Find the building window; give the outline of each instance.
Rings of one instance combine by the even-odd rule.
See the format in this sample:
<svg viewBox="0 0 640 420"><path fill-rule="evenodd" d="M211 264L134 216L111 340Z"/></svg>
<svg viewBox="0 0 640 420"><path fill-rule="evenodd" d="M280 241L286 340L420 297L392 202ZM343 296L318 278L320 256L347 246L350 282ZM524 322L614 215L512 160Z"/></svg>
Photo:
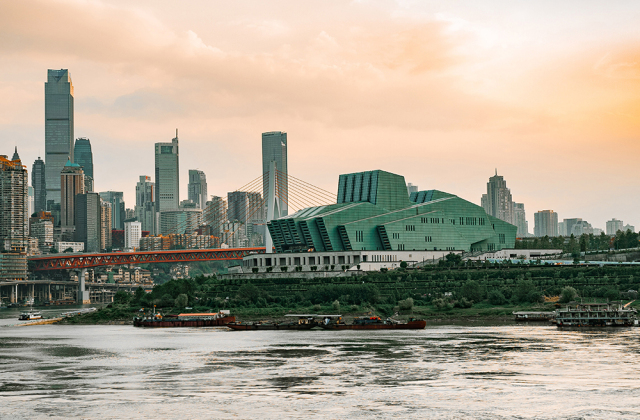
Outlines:
<svg viewBox="0 0 640 420"><path fill-rule="evenodd" d="M505 238L505 234L499 234L499 243L501 244L505 244L506 242Z"/></svg>
<svg viewBox="0 0 640 420"><path fill-rule="evenodd" d="M432 242L432 237L430 236L425 236L425 242Z"/></svg>

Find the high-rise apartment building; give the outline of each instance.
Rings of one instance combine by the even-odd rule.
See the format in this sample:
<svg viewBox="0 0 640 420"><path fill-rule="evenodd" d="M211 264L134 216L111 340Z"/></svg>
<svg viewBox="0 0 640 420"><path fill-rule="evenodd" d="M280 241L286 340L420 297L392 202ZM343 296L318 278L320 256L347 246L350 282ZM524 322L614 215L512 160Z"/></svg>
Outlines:
<svg viewBox="0 0 640 420"><path fill-rule="evenodd" d="M205 209L208 196L207 193L207 186L206 177L203 171L197 170L189 170L188 198L190 200L196 203L197 208Z"/></svg>
<svg viewBox="0 0 640 420"><path fill-rule="evenodd" d="M521 238L529 236L528 227L528 223L526 220L526 215L524 205L524 203L513 203L513 223L517 228L517 237Z"/></svg>
<svg viewBox="0 0 640 420"><path fill-rule="evenodd" d="M16 153L11 161L4 155L0 156L0 281L27 280L27 263L26 256L28 240L28 224L27 217L28 195L28 176L27 171Z"/></svg>
<svg viewBox="0 0 640 420"><path fill-rule="evenodd" d="M80 165L83 169L85 176L91 177L93 179L94 175L93 168L93 160L91 144L90 140L87 138L79 138L75 140L74 153L74 162Z"/></svg>
<svg viewBox="0 0 640 420"><path fill-rule="evenodd" d="M134 208L135 216L142 226L142 231L149 231L151 235L157 234L157 217L155 203L155 183L151 182L151 177L143 175L139 177L139 181L136 185L136 204Z"/></svg>
<svg viewBox="0 0 640 420"><path fill-rule="evenodd" d="M222 197L216 196L212 196L210 201L206 202L206 207L203 213L203 223L211 227L210 231L212 235L219 237L221 234L222 224L228 220L227 215L227 201Z"/></svg>
<svg viewBox="0 0 640 420"><path fill-rule="evenodd" d="M101 249L112 249L112 207L110 202L106 201L101 198L100 207L101 205L100 220L100 227L101 233L100 237L101 243Z"/></svg>
<svg viewBox="0 0 640 420"><path fill-rule="evenodd" d="M155 143L155 163L156 211L160 212L166 210L177 210L179 206L179 149L178 134L176 129L176 137L169 143Z"/></svg>
<svg viewBox="0 0 640 420"><path fill-rule="evenodd" d="M583 219L579 218L572 218L570 219L565 219L563 220L563 224L566 235L566 236L570 236L575 233L574 232L574 226L578 224L582 224ZM580 227L579 230L581 229Z"/></svg>
<svg viewBox="0 0 640 420"><path fill-rule="evenodd" d="M53 222L50 220L42 219L38 219L30 224L30 237L36 238L38 241L38 247L42 250L46 250L50 249L53 245Z"/></svg>
<svg viewBox="0 0 640 420"><path fill-rule="evenodd" d="M227 213L228 221L232 222L237 221L242 223L244 227L244 235L250 240L255 232L260 235L265 235L265 207L260 193L256 192L250 192L236 191L228 193L227 203L228 207ZM259 245L262 241L258 241Z"/></svg>
<svg viewBox="0 0 640 420"><path fill-rule="evenodd" d="M39 156L38 159L34 162L32 167L31 182L34 189L34 212L45 211L46 209L46 188L45 167L45 163Z"/></svg>
<svg viewBox="0 0 640 420"><path fill-rule="evenodd" d="M124 248L130 250L134 250L140 248L140 241L142 233L141 223L136 221L130 221L125 222L124 231L125 241Z"/></svg>
<svg viewBox="0 0 640 420"><path fill-rule="evenodd" d="M61 179L60 175L67 161L74 162L74 90L68 69L54 70L49 69L47 81L45 85L45 169L47 200L51 200L55 203L61 203Z"/></svg>
<svg viewBox="0 0 640 420"><path fill-rule="evenodd" d="M73 241L73 234L75 230L75 205L76 195L84 193L84 174L82 168L78 165L68 160L63 169L60 175L61 195L61 232L63 240Z"/></svg>
<svg viewBox="0 0 640 420"><path fill-rule="evenodd" d="M610 236L615 236L618 230L623 231L624 224L623 221L614 218L611 220L606 222L606 234Z"/></svg>
<svg viewBox="0 0 640 420"><path fill-rule="evenodd" d="M270 169L271 162L275 162L279 175L276 179L276 193L280 210L280 216L284 216L288 214L288 174L287 151L287 133L278 131L262 133L262 171L265 176L263 180L263 192L262 196L266 198L266 203L270 203L270 197L268 196L269 180L266 175Z"/></svg>
<svg viewBox="0 0 640 420"><path fill-rule="evenodd" d="M101 242L101 200L98 193L88 192L90 193L77 194L75 202L76 223L75 240L78 242L83 242L86 252L98 252L102 249Z"/></svg>
<svg viewBox="0 0 640 420"><path fill-rule="evenodd" d="M104 192L100 192L99 194L102 200L109 202L111 205L111 217L112 229L120 230L124 230L124 220L126 219L125 204L123 198L123 192L111 191Z"/></svg>
<svg viewBox="0 0 640 420"><path fill-rule="evenodd" d="M553 237L557 236L558 226L558 215L552 210L543 210L538 212L534 214L534 232L535 236L540 237L548 236Z"/></svg>
<svg viewBox="0 0 640 420"><path fill-rule="evenodd" d="M494 177L490 177L489 181L487 184L487 194L483 195L481 201L482 206L488 214L513 225L514 221L513 202L511 192L506 186L506 182L502 176L497 176L497 169Z"/></svg>

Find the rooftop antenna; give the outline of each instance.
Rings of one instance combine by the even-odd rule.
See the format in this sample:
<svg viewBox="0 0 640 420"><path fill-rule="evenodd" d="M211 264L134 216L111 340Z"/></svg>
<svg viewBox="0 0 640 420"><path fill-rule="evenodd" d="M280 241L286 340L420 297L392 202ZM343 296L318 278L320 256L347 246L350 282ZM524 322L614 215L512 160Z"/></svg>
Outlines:
<svg viewBox="0 0 640 420"><path fill-rule="evenodd" d="M495 176L497 176L497 168L495 168Z"/></svg>

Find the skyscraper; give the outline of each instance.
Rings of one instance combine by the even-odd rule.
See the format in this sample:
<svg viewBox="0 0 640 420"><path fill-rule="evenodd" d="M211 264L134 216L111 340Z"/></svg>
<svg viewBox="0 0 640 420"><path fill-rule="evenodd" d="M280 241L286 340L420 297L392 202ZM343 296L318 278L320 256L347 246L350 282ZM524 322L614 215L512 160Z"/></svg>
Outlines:
<svg viewBox="0 0 640 420"><path fill-rule="evenodd" d="M112 210L110 202L106 201L101 198L100 207L101 205L100 220L100 227L101 233L100 237L101 241L101 249L112 249Z"/></svg>
<svg viewBox="0 0 640 420"><path fill-rule="evenodd" d="M538 211L538 212L534 214L534 235L538 237L542 237L546 236L553 237L557 236L558 228L558 214L551 210Z"/></svg>
<svg viewBox="0 0 640 420"><path fill-rule="evenodd" d="M155 161L156 211L160 212L166 210L177 210L179 206L179 164L178 133L176 129L176 137L169 143L155 143Z"/></svg>
<svg viewBox="0 0 640 420"><path fill-rule="evenodd" d="M76 223L75 240L84 243L86 252L98 252L102 249L101 242L101 200L98 193L88 192L90 193L78 194L76 197L76 206L75 210L76 216Z"/></svg>
<svg viewBox="0 0 640 420"><path fill-rule="evenodd" d="M101 199L111 204L111 225L112 229L120 230L124 230L124 221L126 217L125 210L125 204L123 198L123 192L111 191L108 191L99 193Z"/></svg>
<svg viewBox="0 0 640 420"><path fill-rule="evenodd" d="M74 162L80 165L83 169L85 176L94 177L93 170L93 161L91 145L89 138L79 138L75 140L74 153Z"/></svg>
<svg viewBox="0 0 640 420"><path fill-rule="evenodd" d="M151 178L143 175L139 177L139 181L136 185L136 204L134 208L135 217L141 224L143 231L149 231L151 235L157 234L157 221L155 203L155 183L151 182Z"/></svg>
<svg viewBox="0 0 640 420"><path fill-rule="evenodd" d="M26 257L28 238L27 208L28 204L28 179L27 170L22 164L16 152L14 159L9 160L6 155L0 155L0 281L27 280L27 261Z"/></svg>
<svg viewBox="0 0 640 420"><path fill-rule="evenodd" d="M49 69L47 81L45 85L45 173L47 193L47 200L51 200L55 203L61 203L60 175L67 160L74 161L73 141L74 137L74 90L68 69L54 70Z"/></svg>
<svg viewBox="0 0 640 420"><path fill-rule="evenodd" d="M34 163L32 167L31 181L34 189L34 212L46 211L46 187L45 168L45 164L43 160L39 157Z"/></svg>
<svg viewBox="0 0 640 420"><path fill-rule="evenodd" d="M262 162L263 166L262 170L263 174L267 174L270 169L270 165L272 161L276 163L276 168L280 175L277 179L276 188L276 194L278 197L280 208L280 216L284 216L288 214L288 175L287 152L287 133L278 131L262 133ZM263 182L263 192L262 196L266 198L266 203L270 203L270 197L268 196L269 180L265 175Z"/></svg>
<svg viewBox="0 0 640 420"><path fill-rule="evenodd" d="M125 249L129 249L134 250L140 248L141 230L141 223L136 221L127 221L124 226L125 243L124 245Z"/></svg>
<svg viewBox="0 0 640 420"><path fill-rule="evenodd" d="M487 184L487 194L483 195L481 201L482 206L488 214L495 217L512 224L514 223L513 212L513 203L510 190L506 187L506 182L502 176L497 176L497 169L495 176L490 177L489 181Z"/></svg>
<svg viewBox="0 0 640 420"><path fill-rule="evenodd" d="M513 203L513 223L517 228L517 237L521 238L529 235L528 228L528 223L526 220L525 208L523 203Z"/></svg>
<svg viewBox="0 0 640 420"><path fill-rule="evenodd" d="M61 233L64 240L73 240L73 234L75 230L75 225L76 221L75 214L75 205L76 195L84 193L84 174L82 168L78 165L68 160L63 169L60 175L61 195L61 214L60 218L61 222Z"/></svg>
<svg viewBox="0 0 640 420"><path fill-rule="evenodd" d="M190 200L196 203L197 208L205 209L208 195L207 194L207 188L206 177L203 171L197 170L189 170L188 198Z"/></svg>
<svg viewBox="0 0 640 420"><path fill-rule="evenodd" d="M606 222L606 235L613 236L615 236L618 231L623 231L624 223L620 220L614 218L611 220Z"/></svg>
<svg viewBox="0 0 640 420"><path fill-rule="evenodd" d="M220 237L222 229L222 225L227 219L227 203L223 197L216 196L212 196L210 201L206 202L206 208L203 213L203 223L209 225L211 228L211 234L215 236Z"/></svg>

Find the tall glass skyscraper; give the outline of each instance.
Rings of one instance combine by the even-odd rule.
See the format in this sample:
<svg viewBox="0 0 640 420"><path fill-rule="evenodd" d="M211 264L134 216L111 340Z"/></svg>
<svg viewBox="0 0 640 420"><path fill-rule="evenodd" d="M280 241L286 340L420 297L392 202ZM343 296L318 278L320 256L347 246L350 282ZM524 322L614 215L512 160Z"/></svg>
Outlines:
<svg viewBox="0 0 640 420"><path fill-rule="evenodd" d="M47 199L57 203L61 202L60 188L61 174L67 160L74 161L73 141L74 137L74 91L70 75L67 69L55 70L48 69L48 80L45 85L45 171Z"/></svg>
<svg viewBox="0 0 640 420"><path fill-rule="evenodd" d="M287 177L288 173L287 158L287 133L278 131L273 132L266 132L262 134L262 154L263 174L269 172L271 162L275 160L277 169L283 176L279 177L277 182L276 193L280 199L280 216L284 216L288 214L288 181ZM263 183L263 196L267 199L267 203L271 202L268 194L269 178L265 176Z"/></svg>
<svg viewBox="0 0 640 420"><path fill-rule="evenodd" d="M75 140L74 153L74 163L76 163L83 167L83 169L85 176L94 177L93 170L93 162L91 144L89 138L79 138Z"/></svg>
<svg viewBox="0 0 640 420"><path fill-rule="evenodd" d="M39 157L34 163L32 167L32 173L31 178L32 186L34 189L34 212L46 211L46 187L45 168L45 164L43 160Z"/></svg>
<svg viewBox="0 0 640 420"><path fill-rule="evenodd" d="M190 200L196 203L197 208L205 210L207 199L207 188L206 177L204 172L199 170L189 170L188 198Z"/></svg>
<svg viewBox="0 0 640 420"><path fill-rule="evenodd" d="M169 143L155 143L155 166L156 208L158 212L166 210L177 210L179 207L179 164L178 133L176 129L176 137Z"/></svg>
<svg viewBox="0 0 640 420"><path fill-rule="evenodd" d="M111 191L104 192L100 192L99 195L102 200L111 204L111 225L112 229L120 230L124 230L125 210L125 204L123 198L123 192Z"/></svg>

